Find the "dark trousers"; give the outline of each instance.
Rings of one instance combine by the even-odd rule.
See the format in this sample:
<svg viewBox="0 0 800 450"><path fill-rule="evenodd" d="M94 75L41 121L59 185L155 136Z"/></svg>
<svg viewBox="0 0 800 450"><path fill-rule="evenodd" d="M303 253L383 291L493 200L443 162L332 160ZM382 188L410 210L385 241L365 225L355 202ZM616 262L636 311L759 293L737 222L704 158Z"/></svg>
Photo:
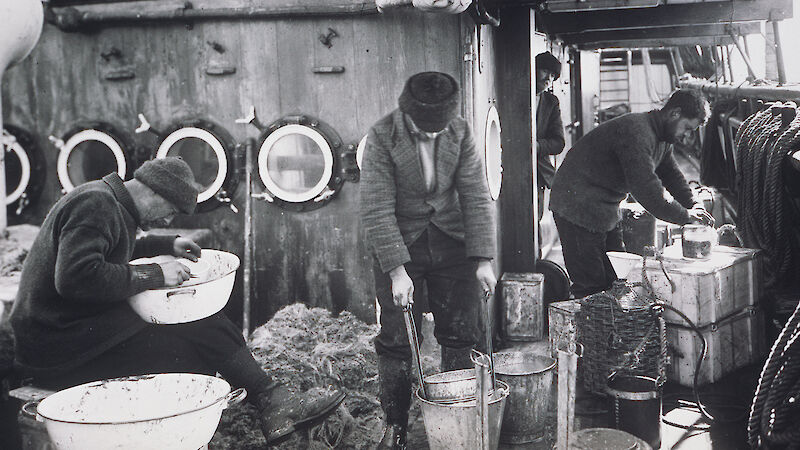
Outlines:
<svg viewBox="0 0 800 450"><path fill-rule="evenodd" d="M576 298L580 298L606 290L611 287L617 276L606 253L608 251L625 251L621 231L618 227L608 232L594 232L573 223L554 213L554 218L561 242L563 255L567 271L572 282L571 293Z"/></svg>
<svg viewBox="0 0 800 450"><path fill-rule="evenodd" d="M97 380L152 373L166 373L181 372L214 375L218 372L234 387L244 387L251 393L258 392L270 383L270 379L255 360L246 346L239 328L221 312L205 319L188 323L169 325L151 324L130 338L80 366L63 373L54 373L50 376L38 376L33 380L36 385L56 390Z"/></svg>
<svg viewBox="0 0 800 450"><path fill-rule="evenodd" d="M420 339L422 338L420 329L424 304L433 313L435 322L434 335L441 346L453 348L471 348L479 342L480 330L478 321L480 310L480 289L475 275L476 263L467 259L464 244L450 237L432 225L409 247L411 261L404 266L414 285L414 317ZM394 305L390 277L376 265L374 269L376 293L381 309L381 330L375 341L376 354L406 360L410 359L410 349L402 309ZM424 297L427 290L427 303Z"/></svg>
<svg viewBox="0 0 800 450"><path fill-rule="evenodd" d="M479 342L480 332L478 321L480 309L480 289L475 275L476 263L467 259L464 244L448 236L432 224L409 248L411 259L404 267L414 283L414 302L413 313L421 345L422 336L421 332L422 314L427 308L433 313L435 321L434 335L442 347L442 370L447 371L470 367L469 351ZM411 381L414 376L409 363L411 352L406 332L402 309L394 305L390 277L376 265L374 271L377 297L381 308L381 330L375 341L378 363L380 389L379 398L388 424L406 427L411 398Z"/></svg>

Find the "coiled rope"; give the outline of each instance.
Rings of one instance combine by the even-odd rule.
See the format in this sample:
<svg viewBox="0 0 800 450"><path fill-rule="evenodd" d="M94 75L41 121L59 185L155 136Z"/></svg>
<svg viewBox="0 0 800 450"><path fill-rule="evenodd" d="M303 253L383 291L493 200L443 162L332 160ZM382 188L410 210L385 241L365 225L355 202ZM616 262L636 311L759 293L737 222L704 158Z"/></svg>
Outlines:
<svg viewBox="0 0 800 450"><path fill-rule="evenodd" d="M783 189L782 170L785 158L800 147L800 117L793 102L776 102L766 109L750 116L740 126L735 139L736 154L739 227L747 247L763 249L765 258L766 286L773 287L797 269L791 246L788 243L790 225L786 219L785 212L788 202Z"/></svg>
<svg viewBox="0 0 800 450"><path fill-rule="evenodd" d="M792 225L785 213L789 205L783 187L782 170L785 158L800 147L800 117L793 102L782 103L776 102L766 109L750 116L741 125L736 136L737 187L739 224L746 246L764 250L766 285L773 288L781 284L781 280L792 281L798 269L789 240L789 230ZM775 448L800 449L800 346L800 303L780 333L761 372L757 389L751 406L748 424L748 443L753 448Z"/></svg>

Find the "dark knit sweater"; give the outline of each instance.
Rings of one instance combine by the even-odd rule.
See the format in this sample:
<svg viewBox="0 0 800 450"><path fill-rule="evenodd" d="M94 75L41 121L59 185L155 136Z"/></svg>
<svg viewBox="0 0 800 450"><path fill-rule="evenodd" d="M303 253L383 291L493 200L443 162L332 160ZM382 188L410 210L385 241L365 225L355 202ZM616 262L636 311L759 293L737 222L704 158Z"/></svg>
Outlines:
<svg viewBox="0 0 800 450"><path fill-rule="evenodd" d="M133 200L118 175L112 174L100 180L81 185L60 199L47 215L24 263L20 284L11 319L16 341L16 364L25 372L34 376L39 371L67 370L83 363L133 335L147 325L129 306L126 299L137 292L164 286L163 274L157 264L131 266L127 263L133 258L167 253L171 254L175 236L154 236L135 240L139 216Z"/></svg>
<svg viewBox="0 0 800 450"><path fill-rule="evenodd" d="M554 178L550 203L552 211L567 220L586 229L599 232L610 231L620 219L619 203L630 193L648 211L661 220L681 225L690 222L688 211L695 203L692 192L672 155L672 144L666 144L662 120L656 110L645 113L630 113L601 124L576 142L566 155ZM672 199L665 198L664 189L672 195Z"/></svg>

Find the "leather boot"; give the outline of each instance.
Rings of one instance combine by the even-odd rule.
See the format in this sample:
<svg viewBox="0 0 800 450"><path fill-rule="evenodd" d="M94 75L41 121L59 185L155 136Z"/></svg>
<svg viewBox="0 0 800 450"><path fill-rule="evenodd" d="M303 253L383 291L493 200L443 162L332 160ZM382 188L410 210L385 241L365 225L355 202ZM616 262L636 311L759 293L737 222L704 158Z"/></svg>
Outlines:
<svg viewBox="0 0 800 450"><path fill-rule="evenodd" d="M309 428L321 422L336 410L347 395L338 389L331 392L310 393L310 391L302 394L298 393L290 393L286 387L275 383L267 389L258 393L255 402L259 412L260 426L268 445L275 444L285 440L294 432Z"/></svg>
<svg viewBox="0 0 800 450"><path fill-rule="evenodd" d="M380 443L378 449L405 449L407 422L408 424L408 413L411 401L411 393L410 362L405 360L393 358L385 355L379 355L378 362L380 391L379 396L382 408L384 412L386 427L383 438Z"/></svg>
<svg viewBox="0 0 800 450"><path fill-rule="evenodd" d="M383 436L377 447L378 450L406 450L406 443L407 429L405 426L397 425L392 425L387 423L385 427Z"/></svg>
<svg viewBox="0 0 800 450"><path fill-rule="evenodd" d="M455 348L443 346L441 348L441 371L444 372L462 369L473 368L474 366L470 358L471 347L461 348Z"/></svg>

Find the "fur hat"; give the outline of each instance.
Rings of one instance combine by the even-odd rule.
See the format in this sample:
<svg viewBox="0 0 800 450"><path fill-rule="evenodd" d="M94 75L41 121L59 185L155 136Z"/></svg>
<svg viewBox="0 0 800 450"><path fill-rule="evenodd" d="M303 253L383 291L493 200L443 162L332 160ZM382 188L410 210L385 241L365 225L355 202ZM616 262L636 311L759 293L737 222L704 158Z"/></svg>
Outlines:
<svg viewBox="0 0 800 450"><path fill-rule="evenodd" d="M560 77L561 73L561 63L553 54L548 51L537 54L535 58L535 62L536 70L546 70L554 74L554 79L556 80Z"/></svg>
<svg viewBox="0 0 800 450"><path fill-rule="evenodd" d="M167 157L147 161L134 172L134 178L147 186L159 195L171 203L186 215L194 212L197 202L198 192L192 171L188 164L180 157Z"/></svg>
<svg viewBox="0 0 800 450"><path fill-rule="evenodd" d="M437 132L442 130L458 115L460 94L460 90L457 82L452 76L439 72L423 72L411 76L406 82L398 101L400 110L410 116L416 126L427 132Z"/></svg>

